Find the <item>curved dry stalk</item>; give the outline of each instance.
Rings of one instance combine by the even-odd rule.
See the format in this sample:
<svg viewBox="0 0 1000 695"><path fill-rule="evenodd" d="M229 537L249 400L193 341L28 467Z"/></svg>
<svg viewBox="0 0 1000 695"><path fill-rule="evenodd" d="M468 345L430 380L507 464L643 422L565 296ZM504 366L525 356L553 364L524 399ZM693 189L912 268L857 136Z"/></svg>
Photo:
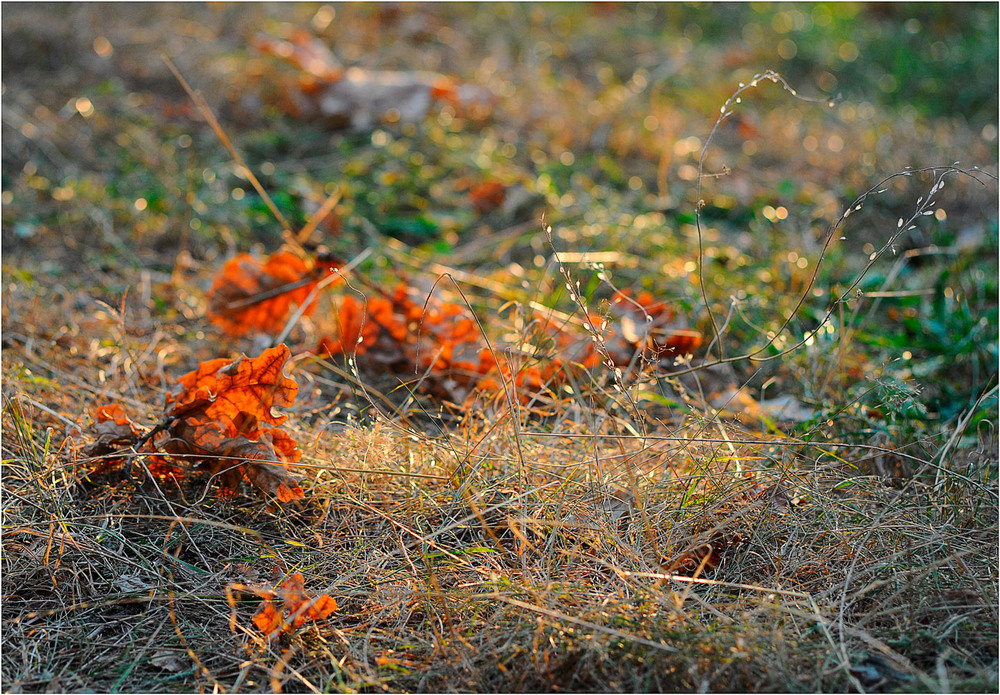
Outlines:
<svg viewBox="0 0 1000 695"><path fill-rule="evenodd" d="M703 178L720 177L729 174L728 168L717 174L704 174L704 163L708 150L720 125L733 113L731 106L741 103L743 93L756 87L760 81L767 80L779 84L794 97L803 101L816 103L823 102L832 107L835 103L835 100L806 97L801 95L785 81L781 75L771 70L766 70L755 75L748 84L740 83L739 87L726 101L720 109L720 113L703 147L699 158L695 213L695 224L697 233L699 258L698 263L700 287L713 330L713 344L718 344L719 359L723 361L724 355L721 334L710 304L704 278L704 243L701 225L701 212L704 202L701 197Z"/></svg>

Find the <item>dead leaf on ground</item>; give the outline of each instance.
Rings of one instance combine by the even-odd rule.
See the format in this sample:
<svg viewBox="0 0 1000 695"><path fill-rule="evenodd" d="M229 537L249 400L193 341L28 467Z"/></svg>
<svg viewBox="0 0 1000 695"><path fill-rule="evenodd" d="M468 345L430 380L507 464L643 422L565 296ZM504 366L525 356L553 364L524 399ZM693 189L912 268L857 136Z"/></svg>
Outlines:
<svg viewBox="0 0 1000 695"><path fill-rule="evenodd" d="M353 356L370 355L373 361L380 364L391 365L401 362L405 357L402 347L407 339L408 329L404 318L397 315L391 301L387 298L375 296L362 301L349 294L341 299L337 315L338 337L322 337L316 352L326 355L343 354Z"/></svg>
<svg viewBox="0 0 1000 695"><path fill-rule="evenodd" d="M233 422L241 432L249 433L257 421L278 425L283 423L287 416L274 413L273 408L289 406L293 403L298 392L298 383L284 375L283 368L291 354L287 345L281 344L263 352L259 357L251 359L242 354L235 362L222 358L208 361L178 379L181 389L167 396L165 415L169 417L177 417L197 412L212 420Z"/></svg>
<svg viewBox="0 0 1000 695"><path fill-rule="evenodd" d="M730 548L738 546L746 542L743 534L721 530L712 534L707 542L688 545L675 554L664 558L661 563L661 568L665 573L686 576L697 577L711 572L717 568L721 561L723 552Z"/></svg>
<svg viewBox="0 0 1000 695"><path fill-rule="evenodd" d="M241 434L231 426L227 427L211 420L186 417L170 428L169 437L159 444L162 449L174 455L182 455L217 478L225 491L236 491L244 479L262 491L274 495L280 502L289 502L304 498L304 493L299 484L300 478L292 474L282 462L293 463L301 458L301 453L288 435L274 428L264 428L251 435Z"/></svg>
<svg viewBox="0 0 1000 695"><path fill-rule="evenodd" d="M299 386L282 372L291 353L284 343L263 352L258 358L250 359L244 355L232 362L223 358L205 362L179 379L180 389L167 397L165 416L175 419L157 445L170 454L191 456L195 463L219 478L224 488L234 491L244 479L283 502L301 499L304 494L296 478L284 465L300 460L301 452L288 434L274 427L265 427L261 424L281 425L287 417L275 413L273 408L292 405Z"/></svg>
<svg viewBox="0 0 1000 695"><path fill-rule="evenodd" d="M338 607L335 599L326 594L314 596L305 590L303 574L295 573L273 590L257 590L264 599L253 619L255 626L270 637L302 626L308 621L316 621L328 618ZM280 597L281 607L276 603Z"/></svg>
<svg viewBox="0 0 1000 695"><path fill-rule="evenodd" d="M178 673L188 668L187 660L183 658L178 653L163 650L158 652L151 658L150 663L157 668L170 673Z"/></svg>
<svg viewBox="0 0 1000 695"><path fill-rule="evenodd" d="M83 454L90 457L102 457L135 444L141 437L145 431L129 419L123 407L118 404L101 405L94 412L96 440L82 449ZM102 468L121 462L121 458L112 457L103 460Z"/></svg>
<svg viewBox="0 0 1000 695"><path fill-rule="evenodd" d="M487 213L503 204L505 198L506 188L503 184L495 181L486 181L471 186L469 193L469 199L476 211L481 214Z"/></svg>
<svg viewBox="0 0 1000 695"><path fill-rule="evenodd" d="M325 264L308 263L289 251L279 250L271 255L262 263L248 254L240 254L228 261L214 279L207 296L209 319L229 335L240 336L252 331L268 334L277 334L283 329L291 313L292 305L299 306L306 302L323 275L333 270ZM309 315L316 305L313 300L303 313Z"/></svg>
<svg viewBox="0 0 1000 695"><path fill-rule="evenodd" d="M433 295L425 300L419 291L401 282L391 294L370 297L363 302L349 295L342 298L337 316L338 337L323 337L317 349L318 354L355 356L361 366L387 368L398 374L412 374L415 369L421 373L420 388L461 403L475 387L477 380L497 367L485 344L475 320L469 316L467 308L459 303L444 301Z"/></svg>
<svg viewBox="0 0 1000 695"><path fill-rule="evenodd" d="M320 82L335 82L344 76L344 68L327 46L308 31L300 28L293 28L288 31L285 40L262 34L255 37L251 42L251 46L258 51L277 57L290 63Z"/></svg>

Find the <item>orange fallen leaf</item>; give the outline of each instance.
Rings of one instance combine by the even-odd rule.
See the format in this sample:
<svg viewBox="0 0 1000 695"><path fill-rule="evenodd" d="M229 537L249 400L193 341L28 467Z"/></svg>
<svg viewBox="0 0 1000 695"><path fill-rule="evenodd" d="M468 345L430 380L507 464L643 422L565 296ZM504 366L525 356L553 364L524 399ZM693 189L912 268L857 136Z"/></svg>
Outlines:
<svg viewBox="0 0 1000 695"><path fill-rule="evenodd" d="M461 402L474 386L476 379L495 368L495 360L483 344L477 324L468 314L466 307L432 297L426 302L410 287L401 282L391 294L371 297L363 303L351 296L343 297L337 316L339 330L337 338L323 337L317 349L318 353L331 355L342 354L363 357L369 366L376 364L399 373L422 371L421 387Z"/></svg>
<svg viewBox="0 0 1000 695"><path fill-rule="evenodd" d="M253 618L254 623L260 631L266 634L276 633L283 628L283 617L282 612L270 599L265 599L258 609Z"/></svg>
<svg viewBox="0 0 1000 695"><path fill-rule="evenodd" d="M224 491L236 491L244 479L260 490L275 496L281 503L302 499L304 495L297 478L285 466L283 462L295 462L301 457L301 453L287 434L273 428L264 428L252 434L239 433L231 423L226 426L214 421L191 417L186 417L175 423L169 430L170 437L161 443L161 448L170 454L188 457L190 461L217 477Z"/></svg>
<svg viewBox="0 0 1000 695"><path fill-rule="evenodd" d="M270 255L262 264L248 254L240 254L229 260L215 278L207 296L209 319L229 335L240 336L254 330L267 334L276 334L284 328L293 304L299 306L306 302L322 275L331 270L326 264L311 265L289 251L280 250ZM305 315L311 314L315 306L314 300L304 311Z"/></svg>
<svg viewBox="0 0 1000 695"><path fill-rule="evenodd" d="M193 465L219 478L224 492L235 492L244 481L284 502L292 502L305 497L296 477L285 464L297 462L302 454L293 438L281 429L264 425L281 425L287 418L273 409L293 404L299 386L282 372L290 354L288 346L280 345L251 360L244 355L234 361L223 359L208 360L178 379L178 389L167 396L163 422L150 432L132 422L119 404L104 405L95 410L97 439L82 450L87 456L102 457L95 472L101 473L116 469L122 460L121 449L132 447L143 456L144 470L160 480L180 478Z"/></svg>
<svg viewBox="0 0 1000 695"><path fill-rule="evenodd" d="M139 429L128 417L123 407L120 404L100 405L95 411L95 420L99 423L108 422L112 422L117 425L126 427L134 434L139 434Z"/></svg>
<svg viewBox="0 0 1000 695"><path fill-rule="evenodd" d="M289 62L320 82L333 82L343 78L344 68L325 44L304 29L294 28L288 32L287 41L263 34L256 36L251 43L252 47L261 52Z"/></svg>
<svg viewBox="0 0 1000 695"><path fill-rule="evenodd" d="M391 305L387 300L377 297L363 303L350 294L342 298L338 313L339 337L334 339L324 338L321 342L321 353L334 354L363 355L378 336L382 328L382 321L377 320L385 314L391 315Z"/></svg>
<svg viewBox="0 0 1000 695"><path fill-rule="evenodd" d="M502 183L492 181L488 181L471 186L469 193L469 198L474 208L481 214L488 212L500 206L504 201L506 190Z"/></svg>
<svg viewBox="0 0 1000 695"><path fill-rule="evenodd" d="M168 395L165 414L169 417L177 417L193 411L199 411L209 419L218 420L227 419L237 425L238 430L248 432L252 425L242 422L248 418L276 425L282 424L287 416L275 414L272 408L287 406L293 403L298 391L297 383L284 375L283 368L290 356L290 351L285 343L263 351L259 357L251 359L243 355L233 362L224 358L206 361L177 380L181 387L177 392Z"/></svg>
<svg viewBox="0 0 1000 695"><path fill-rule="evenodd" d="M243 479L285 503L305 496L296 479L283 464L298 461L302 455L291 436L276 428L262 427L261 422L280 426L287 417L276 413L273 408L292 405L299 386L282 372L291 353L285 344L264 351L258 358L250 359L243 355L232 363L224 358L205 362L179 379L180 389L167 397L165 416L174 419L160 448L172 454L191 456L197 465L217 476L225 489L235 490Z"/></svg>
<svg viewBox="0 0 1000 695"><path fill-rule="evenodd" d="M302 573L296 573L287 578L284 582L273 590L258 592L265 598L253 619L255 626L270 637L303 625L308 621L316 621L328 618L338 607L335 599L326 594L312 596L304 589L304 579ZM275 601L280 598L283 606L279 609Z"/></svg>
<svg viewBox="0 0 1000 695"><path fill-rule="evenodd" d="M119 404L101 405L94 412L97 439L82 450L86 456L104 457L93 473L107 473L123 461L122 457L108 455L136 445L146 433L147 429L136 424L129 419L123 407ZM182 468L169 462L162 456L152 453L147 442L138 451L144 454L148 472L161 481L180 478L183 474Z"/></svg>

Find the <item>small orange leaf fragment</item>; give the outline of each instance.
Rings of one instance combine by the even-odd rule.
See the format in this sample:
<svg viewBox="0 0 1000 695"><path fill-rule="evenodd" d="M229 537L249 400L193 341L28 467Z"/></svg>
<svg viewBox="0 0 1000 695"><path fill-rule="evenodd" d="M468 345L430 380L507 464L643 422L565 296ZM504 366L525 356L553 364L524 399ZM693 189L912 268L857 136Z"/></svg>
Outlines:
<svg viewBox="0 0 1000 695"><path fill-rule="evenodd" d="M123 407L119 404L113 404L99 406L95 411L94 415L95 419L98 423L109 422L114 422L116 425L128 427L134 435L139 433L137 426L129 419Z"/></svg>
<svg viewBox="0 0 1000 695"><path fill-rule="evenodd" d="M101 457L136 443L145 431L129 419L123 407L116 403L97 407L94 412L96 440L82 449L85 456ZM123 459L117 457L104 459L100 468L105 469L114 464L118 463Z"/></svg>
<svg viewBox="0 0 1000 695"><path fill-rule="evenodd" d="M281 629L283 620L281 611L275 605L271 600L266 599L260 606L253 618L254 623L260 631L266 634L274 633Z"/></svg>
<svg viewBox="0 0 1000 695"><path fill-rule="evenodd" d="M254 624L263 632L271 637L278 633L302 626L308 621L315 621L326 619L336 611L338 607L335 599L326 594L313 597L304 589L304 579L302 573L294 573L273 591L269 590L259 592L265 599L253 619ZM275 602L276 596L280 596L283 608L279 610Z"/></svg>
<svg viewBox="0 0 1000 695"><path fill-rule="evenodd" d="M494 181L487 181L472 186L469 192L469 198L475 210L481 214L488 212L500 206L504 201L506 190L502 183Z"/></svg>

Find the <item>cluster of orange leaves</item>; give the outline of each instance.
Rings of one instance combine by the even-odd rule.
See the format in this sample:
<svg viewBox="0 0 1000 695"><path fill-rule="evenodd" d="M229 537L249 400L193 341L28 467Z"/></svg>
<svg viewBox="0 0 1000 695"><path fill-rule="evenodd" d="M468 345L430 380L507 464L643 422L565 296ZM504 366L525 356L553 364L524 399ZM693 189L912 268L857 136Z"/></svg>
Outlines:
<svg viewBox="0 0 1000 695"><path fill-rule="evenodd" d="M588 314L577 329L538 314L528 325L525 344L534 346L517 365L488 349L475 320L462 305L431 297L424 301L404 282L389 293L382 292L362 301L350 294L342 296L336 315L337 334L320 338L318 354L353 356L362 364L400 374L419 374L421 387L460 403L474 393L496 394L512 386L522 402L546 391L553 394L575 373L601 367L614 368L631 363L639 352L655 360L691 354L702 342L700 333L681 327L673 309L647 292L617 291L604 315ZM287 346L280 345L251 360L242 355L235 363L223 358L208 361L179 379L177 391L167 397L162 432L150 444L150 453L186 458L218 478L225 490L236 490L244 480L285 502L301 499L304 494L285 464L297 462L302 455L293 439L279 427L286 418L273 412L273 408L291 405L299 387L282 372L290 354ZM288 250L279 250L260 263L244 253L228 261L213 282L208 298L210 317L228 334L241 335L252 330L274 334L283 328L294 304L308 314L315 307L310 298L321 278L333 270L327 255L308 262ZM95 416L97 439L85 452L97 457L145 437L116 404L99 410ZM158 466L158 474L176 474L179 469L161 457L151 455L148 460Z"/></svg>
<svg viewBox="0 0 1000 695"><path fill-rule="evenodd" d="M257 628L270 637L301 627L308 621L316 621L328 618L338 608L336 600L328 595L311 596L305 591L303 574L297 573L290 576L275 589L255 589L254 591L264 599L253 618L253 623Z"/></svg>
<svg viewBox="0 0 1000 695"><path fill-rule="evenodd" d="M377 296L361 301L350 295L343 297L337 314L338 336L321 338L317 351L321 355L343 354L402 372L416 368L425 373L424 383L460 401L473 391L498 393L502 388L502 381L515 386L522 400L566 382L569 371L594 368L605 362L609 368L628 364L638 350L655 359L691 354L701 343L700 333L680 327L672 309L665 302L658 302L647 292L640 292L634 299L628 291L616 293L607 316L588 314L586 330L574 331L543 316L537 316L530 329L530 340L551 355L545 359L531 359L515 369L484 346L476 323L459 304L436 301L417 303L408 285L399 284L391 295ZM589 335L600 334L603 351Z"/></svg>
<svg viewBox="0 0 1000 695"><path fill-rule="evenodd" d="M338 333L336 338L322 337L316 352L325 356L341 354L361 358L367 362L387 367L400 373L417 368L431 377L432 383L451 396L468 393L476 378L496 367L490 350L481 346L477 324L460 305L444 302L416 302L407 284L400 283L391 294L370 297L362 301L351 295L342 297L337 315Z"/></svg>
<svg viewBox="0 0 1000 695"><path fill-rule="evenodd" d="M471 177L463 176L455 181L455 189L460 192L467 191L467 198L470 205L480 214L485 214L502 205L507 195L507 187L501 182L488 178L478 180Z"/></svg>
<svg viewBox="0 0 1000 695"><path fill-rule="evenodd" d="M84 452L89 456L104 456L111 453L124 446L128 446L137 441L145 432L144 428L131 421L120 404L101 405L94 411L95 429L95 440L85 448ZM121 461L120 457L111 457L110 461Z"/></svg>
<svg viewBox="0 0 1000 695"><path fill-rule="evenodd" d="M248 254L240 254L229 260L215 277L207 296L209 319L230 336L241 336L252 330L275 335L283 329L294 305L302 307L322 278L335 270L330 264L319 262L308 263L290 251L280 250L270 255L263 263ZM315 309L315 301L311 301L302 314L309 315Z"/></svg>
<svg viewBox="0 0 1000 695"><path fill-rule="evenodd" d="M273 414L273 407L291 406L297 394L298 385L282 372L290 353L287 346L279 345L252 359L242 356L234 361L222 358L204 362L178 380L178 389L167 396L162 430L142 447L149 456L151 472L178 474L184 469L176 464L185 460L217 476L224 490L235 491L243 480L285 502L301 499L304 493L285 464L298 461L302 455L292 437L277 427L264 426L282 424L287 416ZM146 432L130 421L121 406L113 404L96 408L95 417L97 439L83 451L89 456L102 456L138 443Z"/></svg>

